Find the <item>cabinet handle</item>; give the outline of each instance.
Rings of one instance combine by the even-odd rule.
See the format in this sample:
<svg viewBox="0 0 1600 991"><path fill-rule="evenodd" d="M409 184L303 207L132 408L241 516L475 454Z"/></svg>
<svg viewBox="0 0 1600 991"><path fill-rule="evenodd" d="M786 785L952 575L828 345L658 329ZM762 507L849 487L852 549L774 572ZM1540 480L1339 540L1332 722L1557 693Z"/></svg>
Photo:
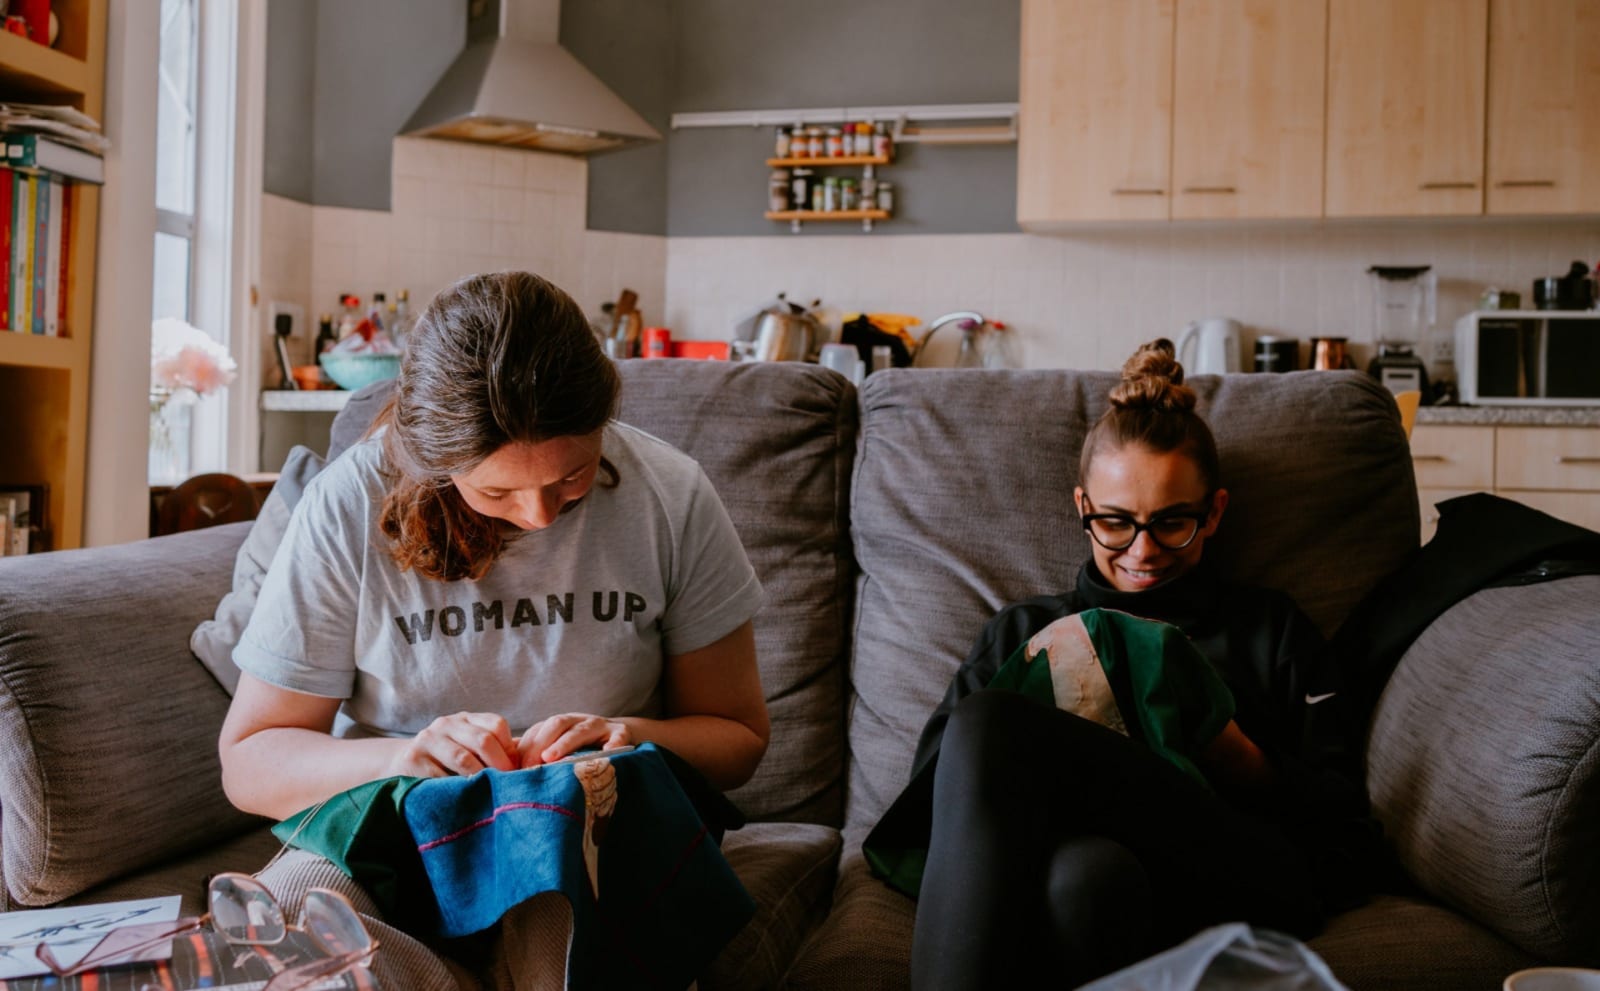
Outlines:
<svg viewBox="0 0 1600 991"><path fill-rule="evenodd" d="M1600 457L1594 456L1573 456L1563 455L1558 457L1557 462L1560 464L1600 464Z"/></svg>
<svg viewBox="0 0 1600 991"><path fill-rule="evenodd" d="M1430 182L1422 183L1418 188L1422 190L1451 190L1476 189L1478 185L1476 182L1456 181L1458 182Z"/></svg>
<svg viewBox="0 0 1600 991"><path fill-rule="evenodd" d="M1509 180L1496 183L1497 188L1552 188L1556 186L1556 182L1552 180Z"/></svg>
<svg viewBox="0 0 1600 991"><path fill-rule="evenodd" d="M1183 192L1193 194L1234 194L1238 191L1232 186L1192 186L1184 188Z"/></svg>
<svg viewBox="0 0 1600 991"><path fill-rule="evenodd" d="M1412 460L1418 462L1443 462L1449 460L1445 456L1433 454L1412 454Z"/></svg>
<svg viewBox="0 0 1600 991"><path fill-rule="evenodd" d="M1112 190L1113 195L1165 195L1166 190L1159 188L1117 188Z"/></svg>

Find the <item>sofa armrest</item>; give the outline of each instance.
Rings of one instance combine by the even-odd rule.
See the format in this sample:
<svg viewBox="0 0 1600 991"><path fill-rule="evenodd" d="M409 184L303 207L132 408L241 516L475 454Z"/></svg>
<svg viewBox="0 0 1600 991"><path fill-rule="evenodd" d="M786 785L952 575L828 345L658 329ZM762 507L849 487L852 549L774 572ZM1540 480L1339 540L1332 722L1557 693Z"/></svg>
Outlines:
<svg viewBox="0 0 1600 991"><path fill-rule="evenodd" d="M231 836L260 822L232 808L221 791L217 736L230 699L189 650L189 635L229 588L234 557L251 524L241 523L109 547L0 560L0 830L5 886L11 900L24 905L51 904L117 876Z"/></svg>
<svg viewBox="0 0 1600 991"><path fill-rule="evenodd" d="M1368 743L1368 781L1373 805L1404 867L1428 892L1541 957L1573 964L1600 965L1600 791L1600 576L1582 576L1539 584L1481 590L1437 619L1405 654L1378 702Z"/></svg>

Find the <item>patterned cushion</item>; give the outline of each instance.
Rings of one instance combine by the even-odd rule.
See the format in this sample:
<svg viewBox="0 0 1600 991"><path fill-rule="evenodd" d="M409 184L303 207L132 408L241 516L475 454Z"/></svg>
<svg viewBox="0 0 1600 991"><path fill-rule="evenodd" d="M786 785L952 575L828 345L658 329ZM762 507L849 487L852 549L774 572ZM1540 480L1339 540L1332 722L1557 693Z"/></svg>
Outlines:
<svg viewBox="0 0 1600 991"><path fill-rule="evenodd" d="M1309 944L1324 960L1339 979L1353 991L1498 991L1505 975L1542 962L1462 916L1438 904L1401 896L1379 896L1367 905L1334 918Z"/></svg>
<svg viewBox="0 0 1600 991"><path fill-rule="evenodd" d="M794 991L900 991L910 985L910 954L916 902L873 877L860 850L862 836L847 833L832 910L815 934L802 948L783 986Z"/></svg>
<svg viewBox="0 0 1600 991"><path fill-rule="evenodd" d="M790 823L754 823L725 835L722 852L758 906L755 917L724 949L711 968L697 983L704 991L777 987L800 945L828 911L841 844L837 830L821 825Z"/></svg>
<svg viewBox="0 0 1600 991"><path fill-rule="evenodd" d="M1405 867L1425 889L1531 953L1563 963L1600 966L1600 730L1600 576L1582 576L1547 583L1484 590L1461 602L1435 621L1405 654L1380 699L1369 738L1368 775L1373 804Z"/></svg>

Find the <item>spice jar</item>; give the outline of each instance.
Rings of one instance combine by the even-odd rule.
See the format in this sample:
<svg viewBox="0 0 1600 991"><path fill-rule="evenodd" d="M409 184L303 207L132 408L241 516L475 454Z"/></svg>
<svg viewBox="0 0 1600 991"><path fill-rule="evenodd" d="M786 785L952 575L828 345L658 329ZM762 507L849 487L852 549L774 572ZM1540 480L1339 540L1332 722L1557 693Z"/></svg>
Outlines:
<svg viewBox="0 0 1600 991"><path fill-rule="evenodd" d="M814 174L813 170L806 168L795 168L792 172L792 177L790 187L790 201L794 210L805 210L811 208L811 188Z"/></svg>
<svg viewBox="0 0 1600 991"><path fill-rule="evenodd" d="M844 178L840 180L839 207L840 211L852 211L858 209L857 188L856 180L852 178Z"/></svg>
<svg viewBox="0 0 1600 991"><path fill-rule="evenodd" d="M776 128L775 145L775 157L782 158L790 158L791 139L789 131L783 127Z"/></svg>
<svg viewBox="0 0 1600 991"><path fill-rule="evenodd" d="M894 194L892 182L884 181L878 181L876 189L876 203L877 209L892 213L894 208Z"/></svg>
<svg viewBox="0 0 1600 991"><path fill-rule="evenodd" d="M839 181L837 177L829 176L824 179L823 188L823 200L822 211L827 212L833 212L839 210Z"/></svg>
<svg viewBox="0 0 1600 991"><path fill-rule="evenodd" d="M789 209L791 185L791 172L786 169L776 169L769 176L769 196L768 211L779 212Z"/></svg>
<svg viewBox="0 0 1600 991"><path fill-rule="evenodd" d="M826 133L826 156L831 158L836 157L843 157L845 153L842 132L837 128L829 128Z"/></svg>
<svg viewBox="0 0 1600 991"><path fill-rule="evenodd" d="M888 158L892 150L892 138L883 122L878 122L875 126L873 136L873 155L883 158Z"/></svg>
<svg viewBox="0 0 1600 991"><path fill-rule="evenodd" d="M823 134L821 128L809 128L807 132L808 155L813 158L820 158L824 155Z"/></svg>

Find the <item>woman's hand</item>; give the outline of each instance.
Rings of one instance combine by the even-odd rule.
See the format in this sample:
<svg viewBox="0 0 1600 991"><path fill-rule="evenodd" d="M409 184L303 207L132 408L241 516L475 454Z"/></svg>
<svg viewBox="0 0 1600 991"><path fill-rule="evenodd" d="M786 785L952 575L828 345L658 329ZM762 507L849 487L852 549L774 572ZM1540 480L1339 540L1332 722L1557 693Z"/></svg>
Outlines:
<svg viewBox="0 0 1600 991"><path fill-rule="evenodd" d="M390 763L389 774L432 778L472 774L484 769L513 770L518 767L517 747L505 718L493 713L460 712L437 718L408 742Z"/></svg>
<svg viewBox="0 0 1600 991"><path fill-rule="evenodd" d="M521 767L528 768L558 760L588 746L597 746L604 751L634 743L629 727L620 721L584 713L565 713L549 717L529 728L517 742L516 747Z"/></svg>

